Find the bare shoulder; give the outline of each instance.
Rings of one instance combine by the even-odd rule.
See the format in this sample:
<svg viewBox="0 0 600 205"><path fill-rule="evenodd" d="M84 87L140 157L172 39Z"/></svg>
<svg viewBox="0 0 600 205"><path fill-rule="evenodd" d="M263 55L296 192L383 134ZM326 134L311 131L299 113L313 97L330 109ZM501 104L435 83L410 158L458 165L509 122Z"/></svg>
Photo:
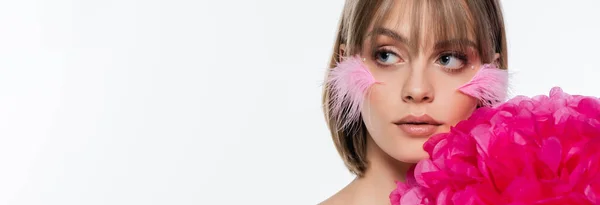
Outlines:
<svg viewBox="0 0 600 205"><path fill-rule="evenodd" d="M355 198L354 200L355 194L353 194L354 190L350 185L346 187L345 187L341 190L332 196L317 205L352 205L355 200Z"/></svg>
<svg viewBox="0 0 600 205"><path fill-rule="evenodd" d="M348 197L344 197L344 195L341 191L330 197L324 201L318 204L319 205L347 205L351 201Z"/></svg>

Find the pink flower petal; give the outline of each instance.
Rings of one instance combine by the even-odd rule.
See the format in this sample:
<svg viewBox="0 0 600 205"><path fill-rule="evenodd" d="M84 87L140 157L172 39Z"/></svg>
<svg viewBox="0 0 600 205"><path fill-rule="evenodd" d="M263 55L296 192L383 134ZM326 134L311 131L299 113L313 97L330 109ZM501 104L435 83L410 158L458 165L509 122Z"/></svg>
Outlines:
<svg viewBox="0 0 600 205"><path fill-rule="evenodd" d="M555 137L550 137L552 138L545 139L541 148L540 153L538 157L554 172L558 172L558 168L560 164L561 160L562 152L561 142Z"/></svg>
<svg viewBox="0 0 600 205"><path fill-rule="evenodd" d="M432 137L424 144L424 148L431 157L420 162L407 174L407 182L399 184L396 190L390 194L390 201L394 204L505 204L520 205L524 204L547 205L582 204L600 204L600 98L565 94L560 88L553 88L548 96L538 96L532 97L518 96L494 107L484 107L476 110L469 119L460 122L449 131Z"/></svg>

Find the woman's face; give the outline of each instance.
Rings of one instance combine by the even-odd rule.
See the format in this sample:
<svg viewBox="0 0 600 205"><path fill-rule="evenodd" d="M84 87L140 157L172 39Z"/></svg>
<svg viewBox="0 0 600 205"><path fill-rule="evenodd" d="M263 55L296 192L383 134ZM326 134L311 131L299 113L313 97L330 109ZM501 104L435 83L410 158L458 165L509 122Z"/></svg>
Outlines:
<svg viewBox="0 0 600 205"><path fill-rule="evenodd" d="M404 13L398 5L391 9L391 15L383 22L381 27L371 27L367 33L369 37L373 35L375 41L365 40L361 54L376 80L382 83L372 86L361 111L364 122L369 133L376 145L389 155L399 161L411 163L416 162L428 156L422 147L425 141L431 136L437 133L446 132L460 121L468 118L477 106L477 100L461 93L457 89L466 83L474 76L481 66L481 60L476 49L474 36L454 39L435 39L427 35L427 31L420 31L419 39L410 39L411 28L409 24L398 25L398 22L411 22L405 15L393 15ZM462 49L458 46L458 42L472 45ZM426 18L421 28L428 28Z"/></svg>

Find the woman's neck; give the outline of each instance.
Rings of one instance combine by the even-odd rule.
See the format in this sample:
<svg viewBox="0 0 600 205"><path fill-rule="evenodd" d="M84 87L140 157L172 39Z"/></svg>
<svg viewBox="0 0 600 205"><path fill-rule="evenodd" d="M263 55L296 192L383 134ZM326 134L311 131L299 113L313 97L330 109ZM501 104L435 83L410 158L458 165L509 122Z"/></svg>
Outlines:
<svg viewBox="0 0 600 205"><path fill-rule="evenodd" d="M406 172L411 165L397 160L386 153L378 146L375 143L371 137L367 135L367 154L368 166L363 176L356 178L352 184L356 182L359 186L357 187L358 195L363 195L360 193L364 193L366 198L368 198L377 202L372 204L389 204L389 195L396 187L396 181L404 181L406 176Z"/></svg>
<svg viewBox="0 0 600 205"><path fill-rule="evenodd" d="M384 204L390 204L389 195L396 187L395 181L404 181L406 173L411 164L403 163L396 160L381 150L374 142L371 137L367 137L367 155L368 165L366 170L362 176L356 178L342 190L330 199L340 203L330 203L333 204L341 204L356 205L371 204L375 205Z"/></svg>
<svg viewBox="0 0 600 205"><path fill-rule="evenodd" d="M412 164L405 163L397 160L392 157L386 153L378 146L375 143L369 135L367 138L367 154L368 166L363 176L358 179L362 179L380 183L388 183L392 184L395 189L395 185L394 181L405 181L406 173L408 169Z"/></svg>

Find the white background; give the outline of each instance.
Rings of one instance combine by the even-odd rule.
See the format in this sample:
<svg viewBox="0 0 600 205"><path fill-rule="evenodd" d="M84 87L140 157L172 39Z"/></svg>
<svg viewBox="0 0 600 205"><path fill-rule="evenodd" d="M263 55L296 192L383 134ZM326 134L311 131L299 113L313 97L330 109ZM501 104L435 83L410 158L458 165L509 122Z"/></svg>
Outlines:
<svg viewBox="0 0 600 205"><path fill-rule="evenodd" d="M321 83L328 62L343 1L339 0L267 1L121 0L56 0L52 1L0 0L0 204L47 204L51 205L120 204L316 204L346 185L352 178L340 160L328 134L320 107ZM509 42L509 67L515 74L512 80L514 94L534 95L547 94L552 86L561 86L568 93L600 96L600 2L595 0L563 1L536 0L520 1L503 1Z"/></svg>

